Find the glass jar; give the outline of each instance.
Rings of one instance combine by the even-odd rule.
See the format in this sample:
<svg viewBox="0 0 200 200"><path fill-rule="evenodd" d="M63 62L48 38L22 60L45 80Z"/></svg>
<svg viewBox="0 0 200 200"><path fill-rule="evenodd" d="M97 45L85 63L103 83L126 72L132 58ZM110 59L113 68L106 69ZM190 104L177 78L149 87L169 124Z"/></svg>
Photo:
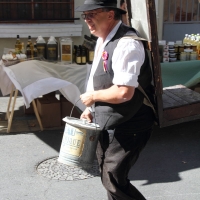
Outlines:
<svg viewBox="0 0 200 200"><path fill-rule="evenodd" d="M59 37L60 47L60 56L61 62L71 64L73 61L73 57L72 44L73 42L71 38L69 37L61 37L60 39Z"/></svg>
<svg viewBox="0 0 200 200"><path fill-rule="evenodd" d="M178 53L176 54L177 60L180 60L180 54Z"/></svg>
<svg viewBox="0 0 200 200"><path fill-rule="evenodd" d="M176 54L177 52L178 54L179 50L178 44L176 44L174 45L175 51Z"/></svg>
<svg viewBox="0 0 200 200"><path fill-rule="evenodd" d="M185 52L181 52L180 55L180 60L182 61L186 61L186 53Z"/></svg>
<svg viewBox="0 0 200 200"><path fill-rule="evenodd" d="M192 48L194 52L197 51L197 46L196 45L192 45Z"/></svg>
<svg viewBox="0 0 200 200"><path fill-rule="evenodd" d="M190 60L190 55L193 50L191 49L184 49L184 51L186 54L186 60Z"/></svg>
<svg viewBox="0 0 200 200"><path fill-rule="evenodd" d="M175 58L169 58L169 62L173 62L177 61L177 60L176 56Z"/></svg>
<svg viewBox="0 0 200 200"><path fill-rule="evenodd" d="M179 45L179 53L184 52L184 45Z"/></svg>
<svg viewBox="0 0 200 200"><path fill-rule="evenodd" d="M197 52L195 51L193 52L191 52L190 56L190 60L197 60Z"/></svg>
<svg viewBox="0 0 200 200"><path fill-rule="evenodd" d="M184 49L192 49L192 45L190 44L185 44L184 47Z"/></svg>

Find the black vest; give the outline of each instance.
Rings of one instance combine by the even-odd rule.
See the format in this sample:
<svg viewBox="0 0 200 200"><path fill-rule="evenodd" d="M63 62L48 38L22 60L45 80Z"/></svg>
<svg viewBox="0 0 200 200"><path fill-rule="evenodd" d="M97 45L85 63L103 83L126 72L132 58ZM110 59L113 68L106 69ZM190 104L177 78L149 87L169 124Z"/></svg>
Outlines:
<svg viewBox="0 0 200 200"><path fill-rule="evenodd" d="M95 114L94 116L96 121L100 126L101 129L114 129L118 125L128 120L135 115L143 104L144 95L137 89L135 89L135 92L131 100L123 103L117 104L113 104L102 102L95 102ZM114 76L114 73L112 69L112 60L113 52L117 45L119 39L126 35L127 31L133 31L139 36L136 30L123 24L121 24L118 30L113 38L109 41L104 50L104 51L108 52L109 58L108 56L107 65L108 69L106 73L103 69L103 62L102 57L97 68L94 75L93 80L94 90L107 89L113 85L112 81ZM150 88L152 77L151 70L148 57L146 50L145 51L145 61L141 67L140 74L138 78L139 83L148 95L150 92Z"/></svg>

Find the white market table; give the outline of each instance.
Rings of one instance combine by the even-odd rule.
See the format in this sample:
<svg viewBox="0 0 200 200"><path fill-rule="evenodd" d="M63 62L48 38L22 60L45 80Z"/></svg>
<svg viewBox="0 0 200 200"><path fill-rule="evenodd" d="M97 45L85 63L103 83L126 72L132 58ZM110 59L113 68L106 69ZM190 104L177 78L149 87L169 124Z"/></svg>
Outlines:
<svg viewBox="0 0 200 200"><path fill-rule="evenodd" d="M17 96L19 91L21 92L26 108L29 108L31 102L32 102L35 114L39 124L42 131L43 127L37 109L34 99L45 94L55 91L59 90L63 96L78 107L83 111L85 107L79 100L81 93L84 93L86 81L89 74L90 69L91 65L84 65L70 64L66 65L59 63L52 63L44 61L31 60L29 61L25 61L5 68L3 61L0 61L0 88L2 92L3 96L10 94L9 102L8 103L6 116L8 120L8 126L7 133L9 133L11 128L15 105Z"/></svg>

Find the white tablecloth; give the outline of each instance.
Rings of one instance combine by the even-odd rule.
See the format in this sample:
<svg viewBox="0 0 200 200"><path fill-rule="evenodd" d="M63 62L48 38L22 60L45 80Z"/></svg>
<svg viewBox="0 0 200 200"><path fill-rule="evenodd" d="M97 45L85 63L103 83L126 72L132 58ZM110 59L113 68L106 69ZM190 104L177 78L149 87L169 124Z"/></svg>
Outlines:
<svg viewBox="0 0 200 200"><path fill-rule="evenodd" d="M48 62L35 60L19 62L18 64L7 67L6 68L1 60L0 63L0 88L4 96L11 93L12 85L13 83L18 90L19 90L24 98L24 102L27 109L32 101L32 100L40 96L48 93L54 91L58 90L71 102L77 105L83 111L85 107L79 100L80 94L84 93L86 81L89 74L90 69L90 65L80 65L72 64L66 65L60 64L56 64Z"/></svg>

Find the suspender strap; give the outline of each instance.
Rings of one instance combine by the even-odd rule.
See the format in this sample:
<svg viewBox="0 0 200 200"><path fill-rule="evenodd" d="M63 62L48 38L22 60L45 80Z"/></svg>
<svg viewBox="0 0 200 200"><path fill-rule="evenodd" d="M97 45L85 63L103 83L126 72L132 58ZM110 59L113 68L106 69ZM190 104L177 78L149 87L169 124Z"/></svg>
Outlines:
<svg viewBox="0 0 200 200"><path fill-rule="evenodd" d="M144 95L145 97L143 103L148 106L151 107L155 115L157 116L156 110L155 109L149 98L141 86L139 84L138 88Z"/></svg>
<svg viewBox="0 0 200 200"><path fill-rule="evenodd" d="M120 39L128 39L132 38L132 39L144 41L148 41L149 40L136 36L138 35L126 35Z"/></svg>

